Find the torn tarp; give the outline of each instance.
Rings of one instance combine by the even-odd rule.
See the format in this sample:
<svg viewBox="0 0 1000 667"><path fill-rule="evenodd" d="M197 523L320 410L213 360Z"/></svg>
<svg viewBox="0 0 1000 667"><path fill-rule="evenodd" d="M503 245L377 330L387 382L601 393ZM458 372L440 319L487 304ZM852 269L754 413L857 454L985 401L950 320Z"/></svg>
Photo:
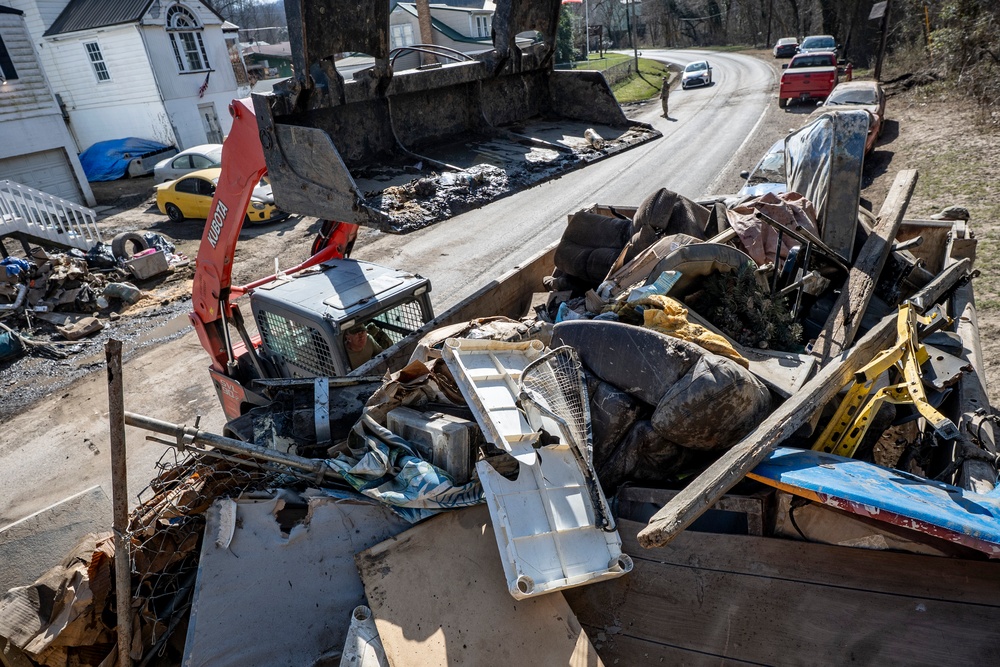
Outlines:
<svg viewBox="0 0 1000 667"><path fill-rule="evenodd" d="M328 465L342 475L351 486L366 496L388 505L411 523L415 523L445 509L452 509L484 503L483 489L477 480L459 486L447 472L418 457L415 450L408 442L377 423L371 416L366 414L357 423L349 439L350 453L342 453L336 458L327 460Z"/></svg>

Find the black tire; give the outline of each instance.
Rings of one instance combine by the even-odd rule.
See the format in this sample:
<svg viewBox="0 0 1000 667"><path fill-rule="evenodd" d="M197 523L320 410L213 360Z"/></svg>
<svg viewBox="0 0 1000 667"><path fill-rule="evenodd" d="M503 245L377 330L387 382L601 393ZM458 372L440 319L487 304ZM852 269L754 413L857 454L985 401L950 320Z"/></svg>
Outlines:
<svg viewBox="0 0 1000 667"><path fill-rule="evenodd" d="M178 223L184 221L185 217L181 210L175 205L171 203L165 204L165 210L167 215L172 222Z"/></svg>
<svg viewBox="0 0 1000 667"><path fill-rule="evenodd" d="M789 100L785 98L779 98L779 108L786 108Z"/></svg>
<svg viewBox="0 0 1000 667"><path fill-rule="evenodd" d="M129 259L135 254L144 250L148 249L149 246L144 237L136 233L127 232L116 235L112 241L112 252L116 259L125 261Z"/></svg>

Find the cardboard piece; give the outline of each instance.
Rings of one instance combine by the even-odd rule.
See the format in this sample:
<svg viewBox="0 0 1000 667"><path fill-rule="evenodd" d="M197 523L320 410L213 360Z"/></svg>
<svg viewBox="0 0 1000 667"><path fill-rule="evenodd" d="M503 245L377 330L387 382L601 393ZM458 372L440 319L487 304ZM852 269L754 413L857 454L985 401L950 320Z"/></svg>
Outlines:
<svg viewBox="0 0 1000 667"><path fill-rule="evenodd" d="M425 666L454 665L563 665L592 667L603 664L561 592L517 601L508 592L489 514L484 505L439 515L394 538L359 554L356 560L383 645L391 665Z"/></svg>

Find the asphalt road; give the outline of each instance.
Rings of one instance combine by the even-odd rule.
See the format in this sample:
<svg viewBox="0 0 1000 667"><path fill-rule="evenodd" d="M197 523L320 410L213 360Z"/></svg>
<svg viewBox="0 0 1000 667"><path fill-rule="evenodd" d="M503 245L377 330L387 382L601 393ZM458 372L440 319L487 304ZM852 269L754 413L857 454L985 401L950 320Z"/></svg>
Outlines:
<svg viewBox="0 0 1000 667"><path fill-rule="evenodd" d="M636 206L650 193L663 186L692 197L719 192L719 184L749 164L738 163L733 156L761 151L750 145L739 151L765 113L778 113L773 94L774 70L768 63L748 56L692 51L646 51L643 55L683 64L708 57L713 67L714 86L684 91L675 88L670 97L670 120L661 118L659 103L647 104L627 113L662 130L665 137L487 206L403 237L367 233L355 256L419 272L432 280L434 305L439 311L476 290L481 285L530 257L561 236L567 215L592 202ZM98 483L111 493L108 443L107 386L103 372L96 372L49 396L3 424L0 441L0 527ZM192 331L179 338L144 351L125 365L126 409L168 421L190 423L201 413L203 429L219 433L224 422L205 369L208 362ZM144 441L147 433L128 428L130 502L153 476L157 459L173 452L159 443Z"/></svg>
<svg viewBox="0 0 1000 667"><path fill-rule="evenodd" d="M746 166L732 164L732 159L773 100L774 69L761 60L743 55L689 50L643 51L644 57L683 64L707 58L713 68L714 85L686 90L673 89L670 95L670 120L661 117L659 103L644 105L629 117L651 124L664 133L663 137L515 195L405 236L382 235L357 246L354 256L417 272L431 280L434 306L439 311L475 291L482 284L523 262L560 237L568 215L593 202L625 206L636 205L661 186L693 198L718 192L716 183L727 173Z"/></svg>

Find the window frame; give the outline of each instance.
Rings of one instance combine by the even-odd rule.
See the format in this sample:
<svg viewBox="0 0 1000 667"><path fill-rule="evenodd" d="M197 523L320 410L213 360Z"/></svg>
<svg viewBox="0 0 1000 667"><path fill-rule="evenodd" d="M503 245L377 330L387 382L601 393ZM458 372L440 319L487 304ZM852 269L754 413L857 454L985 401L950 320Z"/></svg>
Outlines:
<svg viewBox="0 0 1000 667"><path fill-rule="evenodd" d="M98 84L107 83L113 81L107 66L107 62L103 55L99 40L94 39L83 43L84 49L93 74ZM90 47L94 47L93 51Z"/></svg>
<svg viewBox="0 0 1000 667"><path fill-rule="evenodd" d="M393 24L390 27L390 49L403 48L412 45L416 43L412 24L408 22ZM399 40L397 40L397 28L399 33Z"/></svg>
<svg viewBox="0 0 1000 667"><path fill-rule="evenodd" d="M16 68L3 40L2 36L0 36L0 74L5 82L20 79Z"/></svg>
<svg viewBox="0 0 1000 667"><path fill-rule="evenodd" d="M165 29L169 36L179 74L197 73L211 71L211 67L202 35L204 27L196 16L186 6L175 4L168 8L166 14Z"/></svg>

